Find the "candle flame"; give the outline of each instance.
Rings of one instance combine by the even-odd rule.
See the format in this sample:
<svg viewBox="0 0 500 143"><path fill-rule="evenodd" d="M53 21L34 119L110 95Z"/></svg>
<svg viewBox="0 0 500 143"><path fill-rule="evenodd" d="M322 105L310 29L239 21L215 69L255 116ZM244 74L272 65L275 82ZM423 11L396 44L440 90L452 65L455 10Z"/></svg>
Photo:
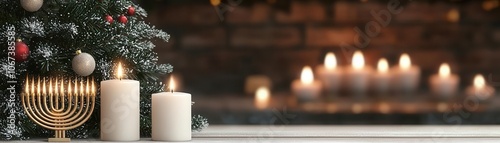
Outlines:
<svg viewBox="0 0 500 143"><path fill-rule="evenodd" d="M172 76L170 76L169 86L170 92L173 92L176 86L174 79L174 77Z"/></svg>
<svg viewBox="0 0 500 143"><path fill-rule="evenodd" d="M56 76L55 81L54 92L52 92L57 94L58 90L59 92L58 87L58 80Z"/></svg>
<svg viewBox="0 0 500 143"><path fill-rule="evenodd" d="M255 94L257 100L261 101L264 100L268 100L270 93L269 89L266 87L259 87L256 92L256 96Z"/></svg>
<svg viewBox="0 0 500 143"><path fill-rule="evenodd" d="M266 87L259 87L256 92L255 95L255 102L256 102L255 104L258 109L262 109L266 108L267 104L267 103L269 100L270 92L268 88Z"/></svg>
<svg viewBox="0 0 500 143"><path fill-rule="evenodd" d="M35 81L34 83L35 79L33 75L31 82L31 86L32 84L31 89L31 94L34 95L35 91L35 87L34 89L35 85Z"/></svg>
<svg viewBox="0 0 500 143"><path fill-rule="evenodd" d="M365 61L364 63L364 58L362 52L358 50L358 51L355 52L352 59L352 65L354 69L362 69L364 67Z"/></svg>
<svg viewBox="0 0 500 143"><path fill-rule="evenodd" d="M61 77L60 88L60 94L63 95L64 95L64 85L63 87L64 80L64 76L62 79Z"/></svg>
<svg viewBox="0 0 500 143"><path fill-rule="evenodd" d="M81 81L80 86L80 92L79 90L80 95L83 95L85 91L84 90L83 84L84 85L83 81Z"/></svg>
<svg viewBox="0 0 500 143"><path fill-rule="evenodd" d="M77 95L78 95L78 79L75 77L74 81L75 80L74 90L74 94Z"/></svg>
<svg viewBox="0 0 500 143"><path fill-rule="evenodd" d="M37 95L40 95L41 91L40 93L40 78L38 75L37 86L37 91L36 89L37 93L36 91Z"/></svg>
<svg viewBox="0 0 500 143"><path fill-rule="evenodd" d="M43 79L42 92L45 96L47 92L46 91L46 87L45 76Z"/></svg>
<svg viewBox="0 0 500 143"><path fill-rule="evenodd" d="M405 54L402 54L400 58L399 63L401 69L409 69L411 66L411 61L409 55L407 53L403 53Z"/></svg>
<svg viewBox="0 0 500 143"><path fill-rule="evenodd" d="M325 56L324 62L326 69L332 69L336 68L337 64L336 57L334 53L330 52Z"/></svg>
<svg viewBox="0 0 500 143"><path fill-rule="evenodd" d="M314 77L312 70L310 66L306 66L302 69L301 76L301 82L305 84L309 84L313 83Z"/></svg>
<svg viewBox="0 0 500 143"><path fill-rule="evenodd" d="M439 75L442 77L446 77L450 75L450 68L448 64L446 63L444 63L440 65L439 71Z"/></svg>
<svg viewBox="0 0 500 143"><path fill-rule="evenodd" d="M386 59L384 58L383 58L379 60L377 66L377 68L378 72L383 73L387 73L388 69L388 63Z"/></svg>
<svg viewBox="0 0 500 143"><path fill-rule="evenodd" d="M486 84L485 81L484 77L480 74L476 74L474 78L474 87L479 88L484 88Z"/></svg>
<svg viewBox="0 0 500 143"><path fill-rule="evenodd" d="M90 87L89 82L88 76L86 82L86 88L85 86L86 90L85 90L87 95L89 95L90 91L90 89L89 85Z"/></svg>
<svg viewBox="0 0 500 143"><path fill-rule="evenodd" d="M68 88L67 86L68 92L67 90L68 95L72 95L71 84L72 80L71 82L69 78L68 81Z"/></svg>
<svg viewBox="0 0 500 143"><path fill-rule="evenodd" d="M123 71L121 62L118 63L118 64L116 76L117 76L117 78L121 80L121 79L123 75Z"/></svg>
<svg viewBox="0 0 500 143"><path fill-rule="evenodd" d="M29 82L28 78L29 78L27 74L25 84L25 93L28 94L29 94Z"/></svg>
<svg viewBox="0 0 500 143"><path fill-rule="evenodd" d="M50 94L54 93L52 92L53 88L52 82L52 78L49 78L49 94Z"/></svg>

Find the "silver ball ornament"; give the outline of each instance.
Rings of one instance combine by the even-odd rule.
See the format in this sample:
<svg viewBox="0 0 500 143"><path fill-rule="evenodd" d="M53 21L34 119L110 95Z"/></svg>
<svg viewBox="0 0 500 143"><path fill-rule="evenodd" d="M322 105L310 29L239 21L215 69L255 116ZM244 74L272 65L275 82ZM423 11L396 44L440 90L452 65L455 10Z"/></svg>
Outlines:
<svg viewBox="0 0 500 143"><path fill-rule="evenodd" d="M77 52L78 55L75 56L72 61L72 68L74 71L76 73L81 76L87 76L93 73L93 72L95 68L95 61L92 55L91 55L87 53L80 53L80 51Z"/></svg>
<svg viewBox="0 0 500 143"><path fill-rule="evenodd" d="M33 12L37 11L41 8L43 4L43 0L20 0L21 5L26 11Z"/></svg>

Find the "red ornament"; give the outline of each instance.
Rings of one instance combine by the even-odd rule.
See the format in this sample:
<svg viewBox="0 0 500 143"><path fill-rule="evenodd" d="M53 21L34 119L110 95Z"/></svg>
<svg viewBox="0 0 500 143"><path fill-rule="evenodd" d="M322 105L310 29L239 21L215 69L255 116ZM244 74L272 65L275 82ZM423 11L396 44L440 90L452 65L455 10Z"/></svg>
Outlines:
<svg viewBox="0 0 500 143"><path fill-rule="evenodd" d="M124 23L122 24L126 24L128 19L127 18L126 16L122 15L118 17L119 22Z"/></svg>
<svg viewBox="0 0 500 143"><path fill-rule="evenodd" d="M133 16L135 13L135 8L133 6L129 6L128 11L127 9L127 13L129 16Z"/></svg>
<svg viewBox="0 0 500 143"><path fill-rule="evenodd" d="M113 17L109 16L111 15L106 15L105 18L105 20L111 24L112 22L113 24Z"/></svg>
<svg viewBox="0 0 500 143"><path fill-rule="evenodd" d="M19 39L17 41L16 39L15 49L15 53L14 58L16 62L22 62L27 60L29 56L30 52L28 46L23 42Z"/></svg>

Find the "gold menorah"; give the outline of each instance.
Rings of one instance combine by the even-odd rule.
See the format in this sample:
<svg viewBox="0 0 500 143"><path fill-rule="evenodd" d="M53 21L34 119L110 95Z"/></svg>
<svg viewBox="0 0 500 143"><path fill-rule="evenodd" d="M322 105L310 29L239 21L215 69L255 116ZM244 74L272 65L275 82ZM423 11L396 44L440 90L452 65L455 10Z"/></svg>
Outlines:
<svg viewBox="0 0 500 143"><path fill-rule="evenodd" d="M47 139L50 142L69 142L71 138L66 138L65 130L73 129L81 125L89 119L93 112L95 103L95 87L93 79L90 82L88 78L84 81L83 78L79 84L77 78L75 78L74 86L72 91L72 82L69 78L67 81L67 90L65 90L65 78L48 78L48 82L45 77L43 78L38 77L35 86L35 77L28 77L27 75L25 85L25 90L23 95L21 95L21 101L25 112L32 121L41 126L50 130L55 130L55 137ZM46 82L50 83L46 87ZM53 81L56 83L53 85Z"/></svg>

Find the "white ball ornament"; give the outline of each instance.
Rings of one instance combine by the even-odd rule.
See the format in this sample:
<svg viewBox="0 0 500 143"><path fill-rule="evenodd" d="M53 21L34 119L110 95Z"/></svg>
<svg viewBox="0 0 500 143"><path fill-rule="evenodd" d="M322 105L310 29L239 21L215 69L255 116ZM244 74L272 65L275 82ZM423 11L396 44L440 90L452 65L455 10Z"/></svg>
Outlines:
<svg viewBox="0 0 500 143"><path fill-rule="evenodd" d="M92 55L91 55L87 53L83 53L79 50L78 49L77 54L72 60L72 68L76 74L80 75L81 76L87 76L93 73L93 72L95 68L95 61Z"/></svg>
<svg viewBox="0 0 500 143"><path fill-rule="evenodd" d="M37 11L41 8L43 4L43 0L20 0L21 5L26 11L33 12Z"/></svg>

